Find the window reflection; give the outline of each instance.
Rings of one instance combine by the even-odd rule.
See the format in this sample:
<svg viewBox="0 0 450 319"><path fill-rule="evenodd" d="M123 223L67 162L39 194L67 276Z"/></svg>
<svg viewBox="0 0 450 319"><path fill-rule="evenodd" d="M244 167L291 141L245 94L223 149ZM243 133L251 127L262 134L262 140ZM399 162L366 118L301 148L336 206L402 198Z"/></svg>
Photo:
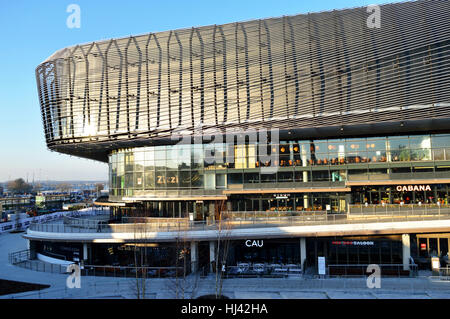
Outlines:
<svg viewBox="0 0 450 319"><path fill-rule="evenodd" d="M408 178L410 173L431 174L442 174L440 170L431 169L425 172L423 166L411 164L414 170L403 171L394 163L407 162L442 161L450 160L450 135L446 134L432 135L400 136L319 140L281 141L275 144L228 145L224 143L203 145L178 145L147 147L132 149L121 149L111 152L108 159L111 188L111 194L124 194L129 192L124 190L151 190L177 188L195 188L222 189L234 184L244 184L273 183L299 183L328 181L333 182L341 182L347 180L347 170L352 179L367 179L369 175L379 179L383 175L393 175ZM262 174L260 167L277 166L285 169L275 174ZM322 170L299 171L310 166L320 166ZM379 163L384 163L390 167L370 167ZM353 167L348 171L347 164L360 164L361 166ZM289 172L284 171L289 167L293 169ZM431 163L425 167L435 167ZM235 171L242 168L241 173Z"/></svg>

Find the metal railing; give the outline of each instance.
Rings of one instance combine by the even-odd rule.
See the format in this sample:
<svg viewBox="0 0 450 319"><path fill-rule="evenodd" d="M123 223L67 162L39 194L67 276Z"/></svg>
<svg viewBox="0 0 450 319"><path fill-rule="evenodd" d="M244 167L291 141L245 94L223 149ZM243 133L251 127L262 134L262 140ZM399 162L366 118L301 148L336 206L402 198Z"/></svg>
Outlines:
<svg viewBox="0 0 450 319"><path fill-rule="evenodd" d="M331 277L335 276L338 277L367 276L373 273L367 271L369 264L333 264L327 266L327 275ZM418 275L418 265L414 264L410 264L408 270L405 270L403 264L375 264L380 267L381 272L380 276L403 277L414 277Z"/></svg>
<svg viewBox="0 0 450 319"><path fill-rule="evenodd" d="M51 273L62 274L66 274L67 272L67 265L54 264L45 262L38 260L33 259L31 260L26 260L13 264L16 266L26 269L41 272Z"/></svg>
<svg viewBox="0 0 450 319"><path fill-rule="evenodd" d="M140 235L151 232L178 232L206 230L221 230L240 228L272 227L312 225L352 224L359 223L415 221L450 219L450 208L428 208L424 209L420 210L416 208L410 210L406 209L399 209L363 213L356 216L351 214L337 213L329 213L325 211L299 212L266 212L262 211L246 212L223 212L223 216L221 221L191 221L182 223L162 221L155 219L153 222L147 221L143 223L113 223L109 224L104 220L91 220L79 218L75 224L60 224L32 223L29 230L44 232L75 233L134 233ZM77 220L77 218L71 218L70 221Z"/></svg>
<svg viewBox="0 0 450 319"><path fill-rule="evenodd" d="M31 259L31 253L29 249L25 250L14 252L8 254L8 259L10 264L15 265L20 263Z"/></svg>
<svg viewBox="0 0 450 319"><path fill-rule="evenodd" d="M302 270L301 265L297 264L284 264L250 263L242 263L235 266L227 266L222 273L223 278L257 278L284 278L290 276L299 276L303 274Z"/></svg>
<svg viewBox="0 0 450 319"><path fill-rule="evenodd" d="M80 272L82 276L113 277L135 277L156 278L179 277L190 273L190 264L187 263L186 268L182 267L147 267L141 266L137 267L133 266L94 265L85 265L81 267ZM33 259L17 260L14 256L18 254L22 255L25 251L16 252L11 254L10 263L14 265L22 268L40 272L63 274L68 274L67 269L68 265L54 264L45 262L40 260Z"/></svg>
<svg viewBox="0 0 450 319"><path fill-rule="evenodd" d="M355 215L360 216L372 215L389 214L395 213L399 215L403 214L412 216L416 214L419 215L431 215L450 214L450 205L446 204L358 204L356 205L349 205L349 216Z"/></svg>
<svg viewBox="0 0 450 319"><path fill-rule="evenodd" d="M85 265L81 271L81 276L89 276L114 277L134 277L138 276L140 278L144 277L147 278L163 278L180 276L186 275L190 273L190 265L188 262L186 268L182 267L167 267L127 266L98 265Z"/></svg>
<svg viewBox="0 0 450 319"><path fill-rule="evenodd" d="M450 281L450 268L448 264L446 267L443 267L439 268L439 279L442 280Z"/></svg>

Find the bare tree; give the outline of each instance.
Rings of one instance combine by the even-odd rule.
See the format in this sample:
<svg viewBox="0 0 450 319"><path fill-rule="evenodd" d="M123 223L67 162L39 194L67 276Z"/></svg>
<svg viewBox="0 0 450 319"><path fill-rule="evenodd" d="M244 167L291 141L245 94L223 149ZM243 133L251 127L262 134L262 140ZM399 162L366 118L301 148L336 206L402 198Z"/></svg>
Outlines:
<svg viewBox="0 0 450 319"><path fill-rule="evenodd" d="M221 298L222 296L223 283L225 266L227 262L229 249L230 245L230 236L232 227L232 223L227 218L224 208L225 202L221 201L220 205L216 205L216 209L217 239L217 248L215 251L215 263L213 271L215 271L215 293L216 299Z"/></svg>
<svg viewBox="0 0 450 319"><path fill-rule="evenodd" d="M135 273L135 280L132 289L134 292L137 299L145 299L148 286L147 276L148 267L147 260L147 234L148 226L145 218L141 220L133 217L134 248L133 246Z"/></svg>
<svg viewBox="0 0 450 319"><path fill-rule="evenodd" d="M72 189L72 185L68 183L64 182L60 183L56 186L56 188L57 190L61 192L68 192Z"/></svg>
<svg viewBox="0 0 450 319"><path fill-rule="evenodd" d="M30 193L32 189L33 188L31 184L26 183L22 178L20 178L13 181L9 181L7 184L8 191L9 191L15 194L19 194Z"/></svg>
<svg viewBox="0 0 450 319"><path fill-rule="evenodd" d="M185 226L186 225L178 224L178 229L175 244L175 252L174 261L175 267L174 278L170 278L168 286L175 296L175 299L185 299L187 298L192 299L196 296L199 285L199 272L191 272L191 268L188 263L189 252L189 248L188 246L190 242L188 236Z"/></svg>

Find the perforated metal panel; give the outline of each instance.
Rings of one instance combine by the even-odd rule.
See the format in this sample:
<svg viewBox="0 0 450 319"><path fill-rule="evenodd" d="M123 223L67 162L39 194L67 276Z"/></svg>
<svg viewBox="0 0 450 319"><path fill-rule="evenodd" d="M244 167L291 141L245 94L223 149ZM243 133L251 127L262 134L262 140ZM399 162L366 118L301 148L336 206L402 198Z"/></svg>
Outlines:
<svg viewBox="0 0 450 319"><path fill-rule="evenodd" d="M108 149L143 145L173 134L192 134L209 128L220 129L276 128L302 130L409 121L450 118L450 95L449 84L450 64L450 1L408 2L381 6L381 28L369 28L366 23L370 14L365 8L359 8L170 31L78 45L58 51L37 67L36 74L46 141L50 149L106 162Z"/></svg>

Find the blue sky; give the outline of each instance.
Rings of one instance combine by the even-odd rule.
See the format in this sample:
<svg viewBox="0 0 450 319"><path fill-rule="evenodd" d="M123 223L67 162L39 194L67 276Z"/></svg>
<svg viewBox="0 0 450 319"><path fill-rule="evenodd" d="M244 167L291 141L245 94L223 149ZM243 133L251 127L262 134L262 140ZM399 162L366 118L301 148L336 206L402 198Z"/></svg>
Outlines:
<svg viewBox="0 0 450 319"><path fill-rule="evenodd" d="M246 20L361 6L396 1L332 0L284 0L272 1L260 0L194 1L112 0L107 1L79 0L62 1L58 0L47 0L33 1L16 0L0 2L0 25L2 45L0 51L0 182L21 177L30 180L34 179L69 180L73 179L90 180L107 180L107 165L105 164L51 152L46 148L37 93L34 71L37 65L57 50L74 44L187 27L227 23ZM70 4L78 4L81 9L81 29L69 29L66 25L67 18L70 14L65 11Z"/></svg>

